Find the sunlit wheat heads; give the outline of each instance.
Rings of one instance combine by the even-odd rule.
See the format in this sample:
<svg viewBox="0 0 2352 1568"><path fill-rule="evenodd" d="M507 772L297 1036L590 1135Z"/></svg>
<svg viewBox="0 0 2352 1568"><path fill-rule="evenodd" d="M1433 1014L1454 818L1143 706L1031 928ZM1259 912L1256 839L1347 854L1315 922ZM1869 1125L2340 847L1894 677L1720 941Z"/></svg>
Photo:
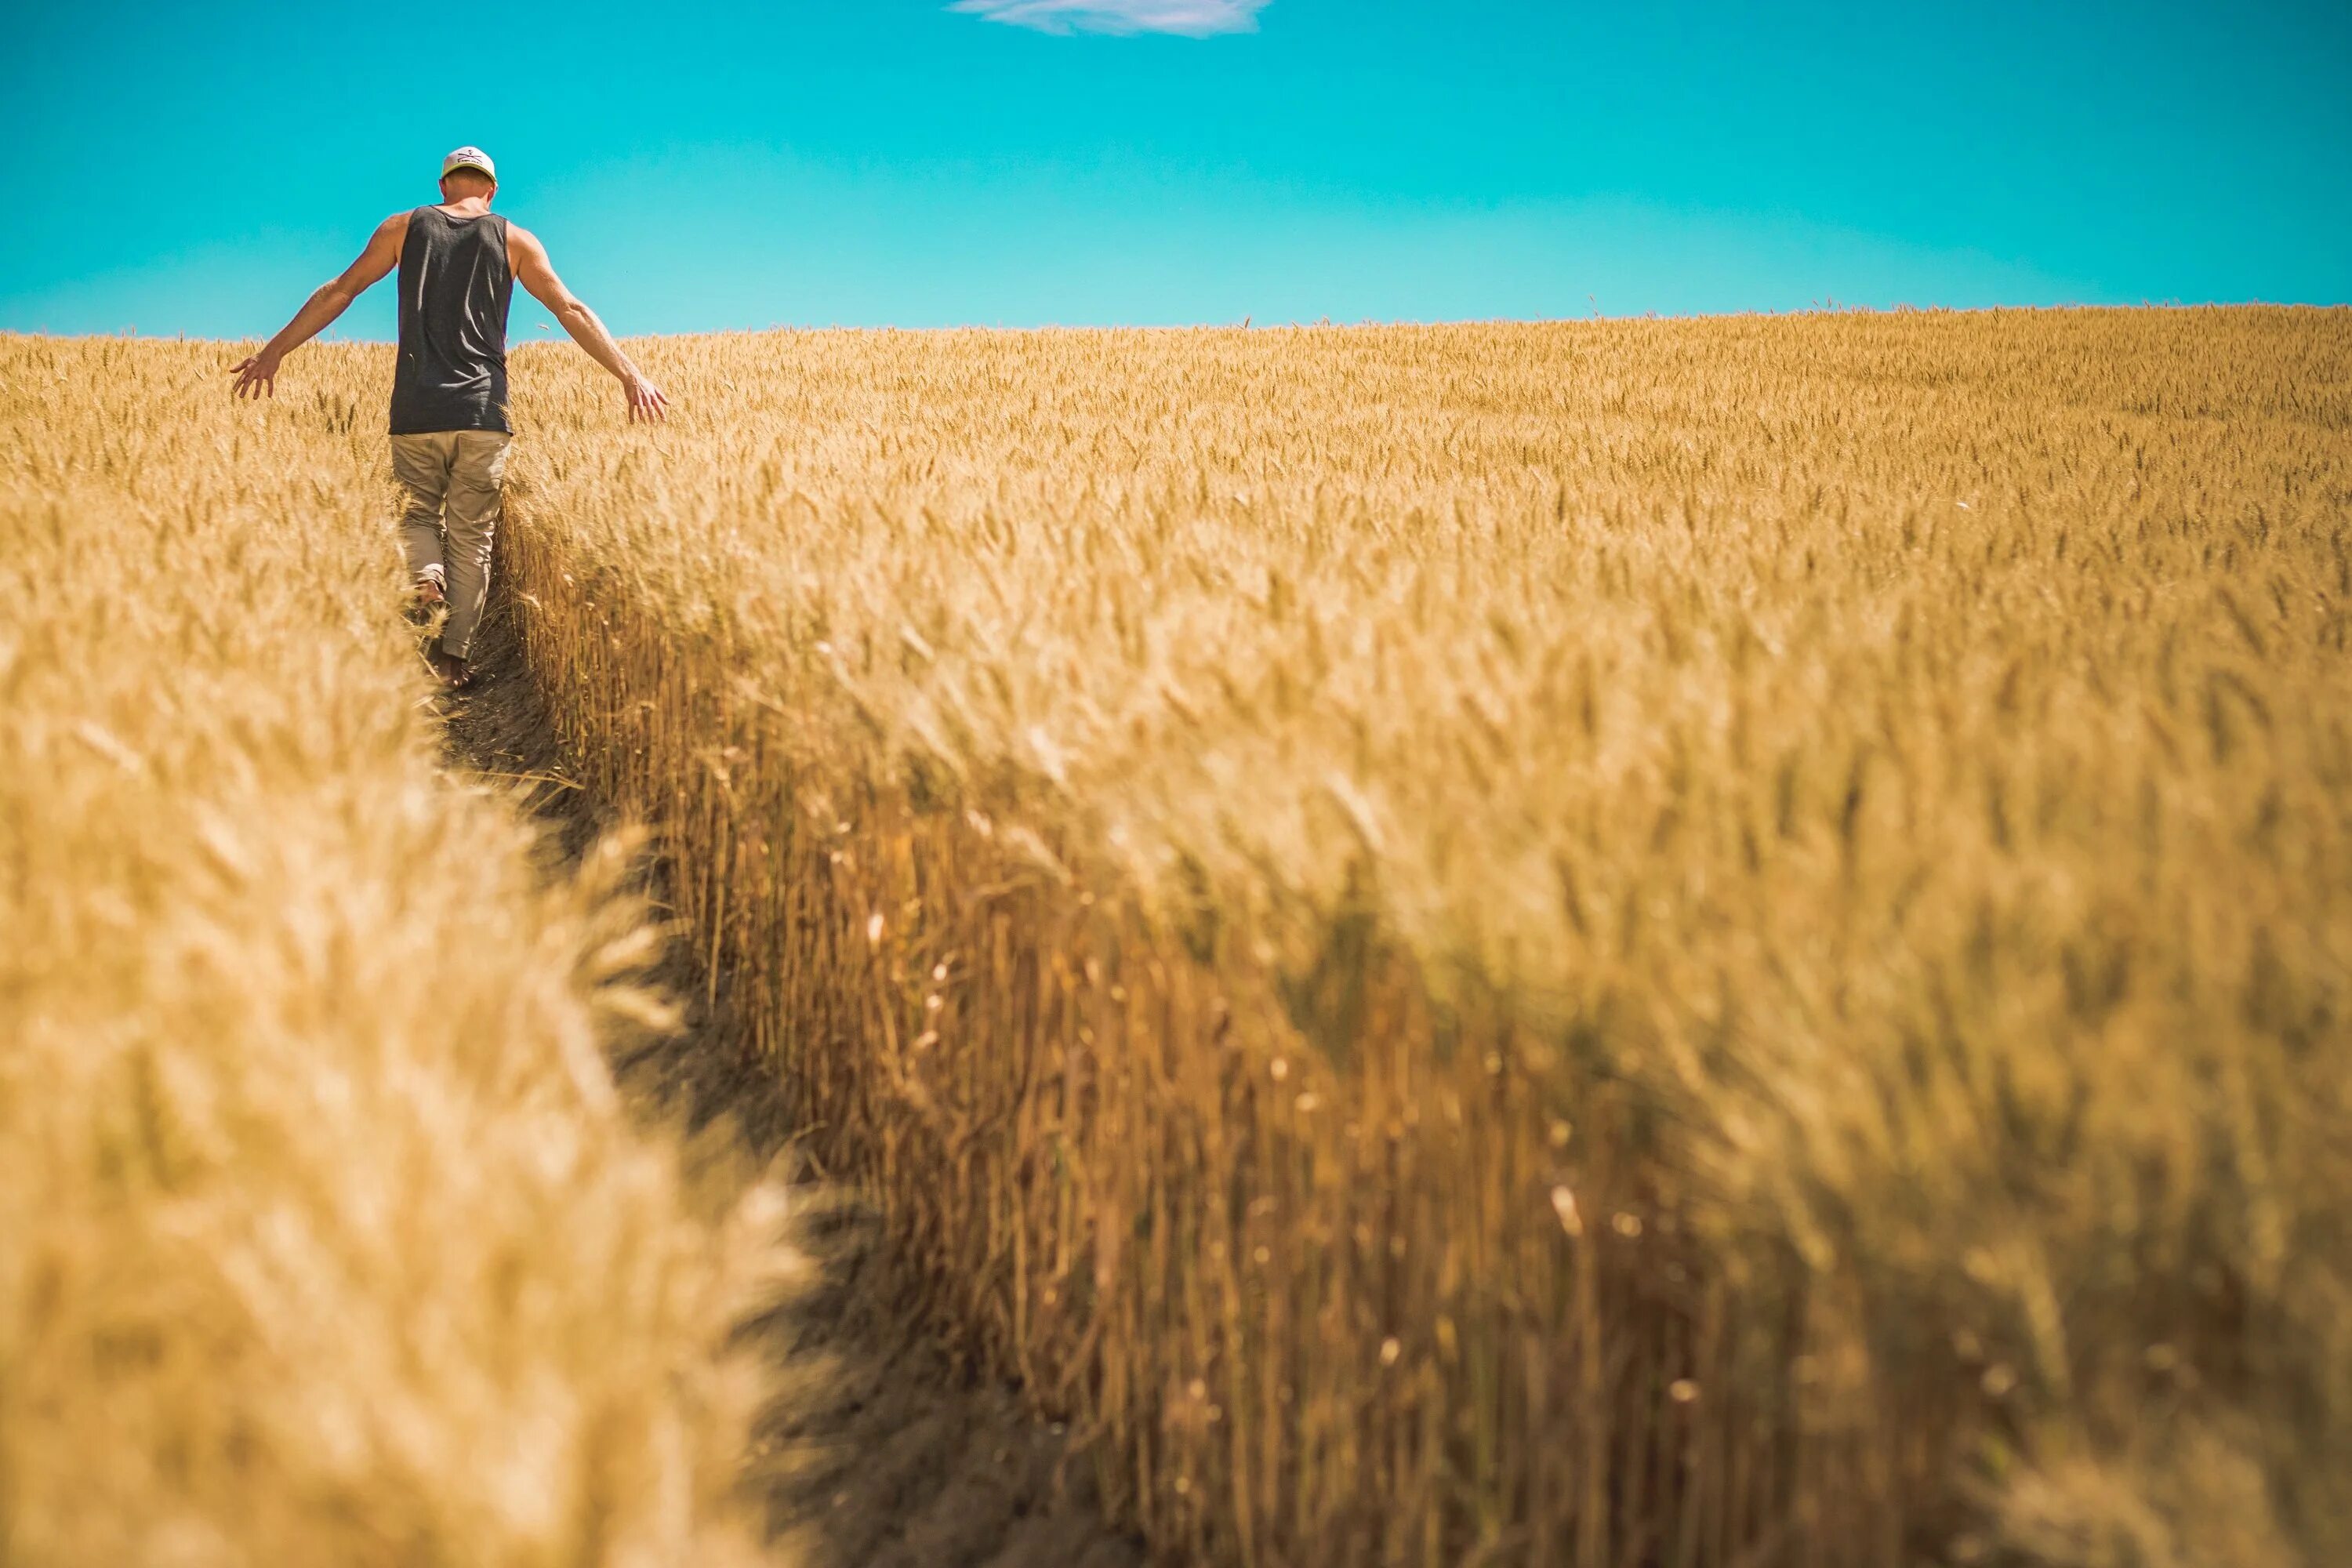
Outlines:
<svg viewBox="0 0 2352 1568"><path fill-rule="evenodd" d="M768 1268L772 1200L689 1189L674 1147L618 1102L601 1051L658 1019L637 984L647 930L608 853L578 879L549 887L512 803L441 775L425 674L401 620L379 414L389 350L308 350L266 408L230 404L218 346L0 338L0 1560L15 1565L730 1563L751 1560L733 1500L757 1377L725 1347Z"/></svg>
<svg viewBox="0 0 2352 1568"><path fill-rule="evenodd" d="M2329 1562L2346 1553L2352 1394L2347 986L2352 962L2352 666L2346 660L2352 323L2340 310L1946 313L1349 330L769 334L646 343L681 415L656 436L614 439L609 386L559 353L520 358L513 576L535 671L604 787L669 836L682 911L814 1127L810 1146L873 1181L972 1352L1094 1434L1109 1496L1167 1551L1265 1563Z"/></svg>

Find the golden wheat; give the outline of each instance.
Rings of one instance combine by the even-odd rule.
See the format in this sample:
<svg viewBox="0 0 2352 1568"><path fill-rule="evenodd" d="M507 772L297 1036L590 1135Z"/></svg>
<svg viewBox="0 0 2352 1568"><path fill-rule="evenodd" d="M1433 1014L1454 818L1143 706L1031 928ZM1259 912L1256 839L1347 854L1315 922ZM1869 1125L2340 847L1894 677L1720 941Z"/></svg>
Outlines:
<svg viewBox="0 0 2352 1568"><path fill-rule="evenodd" d="M1944 314L1340 331L766 335L644 344L684 414L657 438L610 441L608 392L572 363L521 356L511 565L533 666L603 786L671 836L684 913L814 1122L814 1147L874 1179L974 1351L1096 1434L1112 1497L1166 1552L1260 1563L2333 1562L2352 1552L2352 1249L2339 1196L2352 1178L2352 321L2341 311Z"/></svg>
<svg viewBox="0 0 2352 1568"><path fill-rule="evenodd" d="M1257 1563L2333 1563L2352 1550L2352 1239L2337 1197L2352 1176L2352 323L2342 311L2019 313L1292 331L778 334L642 344L682 412L666 431L615 435L609 390L575 361L522 353L508 566L535 675L603 789L665 833L692 940L809 1116L809 1148L871 1181L973 1354L1089 1433L1111 1500L1164 1553ZM343 799L350 886L431 889L332 759L369 753L392 675L371 548L381 352L305 355L266 410L202 405L183 350L9 345L11 566L33 611L6 661L18 751L71 785L7 794L16 879L97 931L233 930L264 972L313 978L344 952L316 896L137 904L102 851L142 823L193 880L219 833L294 824ZM233 1017L176 944L80 942L11 955L6 996L30 1018L132 997L108 1018ZM288 1540L362 1500L418 1531L509 1494L480 1466L237 1493ZM0 1257L0 1510L108 1469L28 1470L27 1337L47 1298L21 1245ZM614 1158L533 1175L557 1273L614 1227ZM630 1345L620 1384L717 1319L580 1320L577 1344ZM355 1043L416 1026L395 985L332 973ZM25 979L90 947L164 970L35 992ZM126 805L69 803L143 775L107 752L202 760ZM215 1495L163 1468L109 1493L141 1503ZM578 952L579 908L515 913L556 954ZM56 412L57 391L104 374L123 384L97 417ZM415 1406L463 1425L498 1405L418 1381ZM83 1127L5 1082L5 1128ZM309 1194L393 1157L350 1130L351 1170L302 1168ZM119 1115L151 1093L130 1068L81 1101ZM86 1328L135 1388L180 1387ZM247 1452L215 1427L138 1452ZM24 1235L103 1239L122 1208ZM348 1268L347 1310L403 1290ZM695 1455L727 1426L660 1427ZM215 707L174 705L163 658Z"/></svg>
<svg viewBox="0 0 2352 1568"><path fill-rule="evenodd" d="M674 1145L637 1131L611 1086L599 1046L660 1021L629 981L649 941L608 852L579 886L545 887L511 804L439 776L423 672L400 624L377 409L386 353L342 347L304 355L304 386L261 415L229 404L215 346L0 339L0 1561L36 1565L730 1563L753 1559L732 1505L754 1375L721 1352L766 1258L762 1196L713 1210L683 1185Z"/></svg>

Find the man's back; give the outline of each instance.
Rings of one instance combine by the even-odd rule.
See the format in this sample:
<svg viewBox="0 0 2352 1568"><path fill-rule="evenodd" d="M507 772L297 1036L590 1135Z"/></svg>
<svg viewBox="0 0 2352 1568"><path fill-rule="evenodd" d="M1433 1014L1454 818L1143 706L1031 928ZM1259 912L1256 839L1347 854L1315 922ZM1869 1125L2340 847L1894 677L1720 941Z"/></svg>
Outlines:
<svg viewBox="0 0 2352 1568"><path fill-rule="evenodd" d="M421 206L409 213L399 263L399 351L391 405L391 432L397 435L469 430L508 432L505 342L514 274L509 258L508 220L496 213L453 214L437 206Z"/></svg>

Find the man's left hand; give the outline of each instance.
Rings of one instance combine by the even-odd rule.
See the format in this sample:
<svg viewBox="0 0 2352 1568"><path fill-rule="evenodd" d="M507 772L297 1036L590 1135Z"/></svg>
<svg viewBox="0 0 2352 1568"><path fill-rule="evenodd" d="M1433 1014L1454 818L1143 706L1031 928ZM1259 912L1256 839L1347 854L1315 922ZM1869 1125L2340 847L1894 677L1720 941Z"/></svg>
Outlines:
<svg viewBox="0 0 2352 1568"><path fill-rule="evenodd" d="M624 383L629 419L635 422L656 423L665 421L668 402L659 388L648 379L640 374Z"/></svg>

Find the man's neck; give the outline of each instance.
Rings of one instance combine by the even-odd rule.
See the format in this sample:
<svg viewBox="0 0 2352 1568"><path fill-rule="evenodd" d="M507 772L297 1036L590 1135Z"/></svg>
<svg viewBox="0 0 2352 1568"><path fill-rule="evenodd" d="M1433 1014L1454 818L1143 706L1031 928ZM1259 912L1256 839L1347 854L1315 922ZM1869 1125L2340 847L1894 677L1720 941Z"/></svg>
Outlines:
<svg viewBox="0 0 2352 1568"><path fill-rule="evenodd" d="M469 196L439 204L439 209L452 216L475 217L487 214L490 209L490 199L483 196Z"/></svg>

